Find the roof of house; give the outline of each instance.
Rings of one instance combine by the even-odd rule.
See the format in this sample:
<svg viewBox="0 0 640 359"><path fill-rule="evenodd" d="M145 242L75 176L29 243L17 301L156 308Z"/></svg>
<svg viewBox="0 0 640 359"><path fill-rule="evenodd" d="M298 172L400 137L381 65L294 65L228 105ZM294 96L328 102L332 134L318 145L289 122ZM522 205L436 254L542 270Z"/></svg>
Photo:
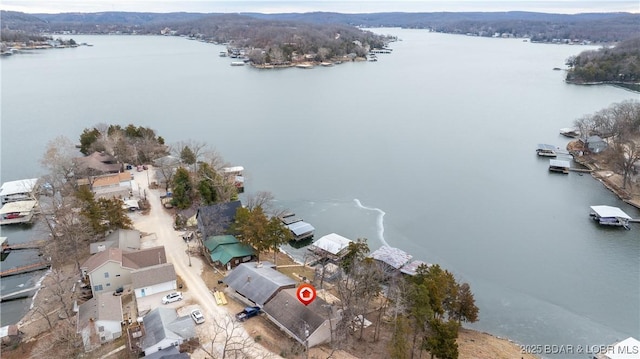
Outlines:
<svg viewBox="0 0 640 359"><path fill-rule="evenodd" d="M331 254L336 255L340 252L347 248L352 241L349 239L335 233L331 233L322 237L312 244L312 246L325 251Z"/></svg>
<svg viewBox="0 0 640 359"><path fill-rule="evenodd" d="M551 159L549 162L550 167L551 166L558 167L570 168L570 161L566 160Z"/></svg>
<svg viewBox="0 0 640 359"><path fill-rule="evenodd" d="M137 269L165 263L167 262L165 250L164 246L157 246L137 251L127 252L122 253L122 266L128 268Z"/></svg>
<svg viewBox="0 0 640 359"><path fill-rule="evenodd" d="M140 232L137 230L132 230L118 229L106 237L104 241L98 242L90 243L90 253L98 253L103 245L105 249L108 248L119 248L125 251L140 250Z"/></svg>
<svg viewBox="0 0 640 359"><path fill-rule="evenodd" d="M292 288L296 286L296 281L282 273L277 271L272 263L268 262L262 262L261 264L255 263L242 263L235 268L224 278L224 282L233 289L258 305L263 306L276 292L282 288Z"/></svg>
<svg viewBox="0 0 640 359"><path fill-rule="evenodd" d="M237 200L232 202L215 204L208 206L200 207L196 215L198 223L198 227L205 238L210 236L224 233L233 222L235 219L236 210L242 206L241 201Z"/></svg>
<svg viewBox="0 0 640 359"><path fill-rule="evenodd" d="M405 252L397 248L391 247L386 245L381 247L377 250L370 254L369 257L383 262L391 266L396 269L398 269L404 265L412 259L412 256Z"/></svg>
<svg viewBox="0 0 640 359"><path fill-rule="evenodd" d="M136 269L166 263L166 255L164 246L158 246L137 251L129 252L124 252L119 248L109 248L105 251L99 252L93 255L84 262L80 267L86 269L89 274L106 262L111 261L118 262L123 267L131 269Z"/></svg>
<svg viewBox="0 0 640 359"><path fill-rule="evenodd" d="M304 342L306 338L305 331L305 322L308 327L309 334L314 333L329 317L331 309L324 300L317 298L307 306L303 305L297 298L295 288L291 289L283 289L272 299L264 305L263 310L277 322L294 334L299 342Z"/></svg>
<svg viewBox="0 0 640 359"><path fill-rule="evenodd" d="M147 349L156 345L166 338L174 340L183 339L189 339L195 337L195 325L190 316L178 317L175 309L171 308L158 307L143 317L143 321L145 330L145 335L142 339L141 343L143 349Z"/></svg>
<svg viewBox="0 0 640 359"><path fill-rule="evenodd" d="M32 210L36 206L38 202L35 200L29 200L25 201L11 202L4 204L0 210L0 214L6 214L14 212L28 212Z"/></svg>
<svg viewBox="0 0 640 359"><path fill-rule="evenodd" d="M256 254L253 248L247 244L241 243L232 243L219 246L214 250L210 253L210 257L213 262L220 262L221 265L225 265L230 262L234 258L236 258L248 256L252 256Z"/></svg>
<svg viewBox="0 0 640 359"><path fill-rule="evenodd" d="M222 245L235 244L240 242L235 236L231 235L220 235L218 236L210 236L204 241L204 245L210 253L217 248Z"/></svg>
<svg viewBox="0 0 640 359"><path fill-rule="evenodd" d="M95 321L100 320L122 322L123 318L121 296L114 296L109 292L104 293L98 293L92 298L79 306L77 328L78 332L87 325L88 325L91 320Z"/></svg>
<svg viewBox="0 0 640 359"><path fill-rule="evenodd" d="M594 357L601 357L611 359L625 359L638 358L637 352L640 347L640 341L632 337L628 337L628 338L614 344L607 346L606 350L599 354Z"/></svg>
<svg viewBox="0 0 640 359"><path fill-rule="evenodd" d="M127 172L120 172L122 173L117 173L100 176L94 178L93 183L93 188L108 186L113 186L118 185L122 182L126 182L131 181L131 173Z"/></svg>
<svg viewBox="0 0 640 359"><path fill-rule="evenodd" d="M180 165L181 164L181 160L180 159L176 157L171 155L168 155L157 159L153 161L153 165L156 167L176 167Z"/></svg>
<svg viewBox="0 0 640 359"><path fill-rule="evenodd" d="M188 353L185 352L181 354L176 346L170 346L168 347L148 355L143 356L146 359L186 359L190 358Z"/></svg>
<svg viewBox="0 0 640 359"><path fill-rule="evenodd" d="M13 181L9 181L2 184L0 188L0 196L6 196L14 194L27 193L31 193L34 189L37 183L38 178L34 178L30 179L25 179Z"/></svg>
<svg viewBox="0 0 640 359"><path fill-rule="evenodd" d="M112 156L103 152L97 152L97 151L87 156L76 158L75 160L78 166L83 169L91 169L100 172L119 172L122 166L116 162L118 161Z"/></svg>
<svg viewBox="0 0 640 359"><path fill-rule="evenodd" d="M164 263L156 265L142 268L132 271L131 274L132 285L134 289L141 288L176 280L176 274L174 266L172 263Z"/></svg>

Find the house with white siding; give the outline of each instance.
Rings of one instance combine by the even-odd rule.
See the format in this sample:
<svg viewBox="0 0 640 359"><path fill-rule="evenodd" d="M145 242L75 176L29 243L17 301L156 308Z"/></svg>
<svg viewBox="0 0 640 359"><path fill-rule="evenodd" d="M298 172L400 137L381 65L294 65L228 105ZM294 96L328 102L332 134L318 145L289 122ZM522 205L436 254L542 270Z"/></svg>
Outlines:
<svg viewBox="0 0 640 359"><path fill-rule="evenodd" d="M82 338L85 351L89 351L98 347L102 344L112 341L118 338L122 335L122 325L123 317L121 296L115 296L110 293L99 293L91 299L82 304L78 307L77 332Z"/></svg>

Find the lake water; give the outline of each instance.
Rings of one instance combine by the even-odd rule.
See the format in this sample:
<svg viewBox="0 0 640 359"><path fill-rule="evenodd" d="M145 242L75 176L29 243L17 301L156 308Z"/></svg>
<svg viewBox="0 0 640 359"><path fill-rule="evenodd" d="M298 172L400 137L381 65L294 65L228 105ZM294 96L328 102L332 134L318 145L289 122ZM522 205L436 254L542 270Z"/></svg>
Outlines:
<svg viewBox="0 0 640 359"><path fill-rule="evenodd" d="M233 165L245 166L247 191L271 191L277 199L276 205L293 211L316 227L316 238L334 232L352 239L367 238L372 251L385 243L411 253L415 258L438 264L470 283L480 310L480 321L469 326L527 344L604 345L632 336L640 339L640 225L630 231L600 228L589 218L589 205L605 204L621 207L633 217L640 217L639 211L623 203L590 176L549 174L547 161L534 155L538 142L564 147L568 141L557 133L581 116L638 95L615 87L581 87L563 83L564 72L551 70L588 47L534 44L515 39L489 39L430 33L423 30L381 29L403 39L392 44L393 55L378 55L379 62L347 63L330 68L267 70L228 66L231 59L217 57L222 47L173 37L74 36L75 41L93 43L93 47L41 51L2 59L1 181L33 177L42 173L38 163L48 141L61 134L77 142L82 129L99 123L130 124L152 127L170 143L191 139L207 143ZM17 321L28 302L2 305L2 325ZM26 240L43 232L2 227L2 233L13 242ZM24 279L2 280L2 292L15 290Z"/></svg>

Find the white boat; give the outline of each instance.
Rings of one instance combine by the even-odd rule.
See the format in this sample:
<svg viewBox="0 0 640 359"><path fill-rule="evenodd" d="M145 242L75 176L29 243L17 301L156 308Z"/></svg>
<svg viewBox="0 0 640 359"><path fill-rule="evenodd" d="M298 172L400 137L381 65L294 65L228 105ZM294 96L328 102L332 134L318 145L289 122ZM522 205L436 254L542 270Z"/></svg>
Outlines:
<svg viewBox="0 0 640 359"><path fill-rule="evenodd" d="M32 220L37 204L37 200L29 200L25 201L21 201L11 202L4 204L0 210L0 225L28 223Z"/></svg>
<svg viewBox="0 0 640 359"><path fill-rule="evenodd" d="M596 222L597 221L600 225L613 226L618 226L623 227L630 231L629 222L632 218L619 208L610 206L602 205L592 206L590 207L592 211L590 214Z"/></svg>
<svg viewBox="0 0 640 359"><path fill-rule="evenodd" d="M556 151L556 147L552 145L546 144L538 144L538 146L536 150L536 152L538 156L549 157L555 157L557 156Z"/></svg>
<svg viewBox="0 0 640 359"><path fill-rule="evenodd" d="M559 131L561 135L572 138L576 138L580 136L580 132L577 128L573 127L575 128L561 128Z"/></svg>
<svg viewBox="0 0 640 359"><path fill-rule="evenodd" d="M222 57L226 57L227 55L227 51L220 51L219 56Z"/></svg>
<svg viewBox="0 0 640 359"><path fill-rule="evenodd" d="M232 63L231 61L231 66L244 66L245 64L245 62L243 61L233 61Z"/></svg>

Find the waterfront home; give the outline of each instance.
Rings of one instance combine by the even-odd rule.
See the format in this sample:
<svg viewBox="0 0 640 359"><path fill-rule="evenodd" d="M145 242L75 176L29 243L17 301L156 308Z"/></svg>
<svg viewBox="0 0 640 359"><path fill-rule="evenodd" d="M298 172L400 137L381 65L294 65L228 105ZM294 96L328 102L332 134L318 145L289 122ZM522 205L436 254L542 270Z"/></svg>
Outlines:
<svg viewBox="0 0 640 359"><path fill-rule="evenodd" d="M212 264L220 267L224 267L228 270L237 266L242 263L254 261L258 258L257 257L255 250L247 244L241 243L238 239L231 235L222 235L218 236L211 236L203 241L203 249L205 257L209 259Z"/></svg>
<svg viewBox="0 0 640 359"><path fill-rule="evenodd" d="M399 271L401 267L409 263L412 258L411 255L397 248L384 245L378 249L370 254L369 257L377 261L382 263L391 271Z"/></svg>
<svg viewBox="0 0 640 359"><path fill-rule="evenodd" d="M104 152L97 152L97 151L87 156L75 158L74 161L79 170L86 173L96 174L119 173L123 168L122 164L118 163L116 158Z"/></svg>
<svg viewBox="0 0 640 359"><path fill-rule="evenodd" d="M626 229L630 229L629 222L632 218L618 207L614 207L605 205L599 205L597 206L591 206L591 211L590 216L601 225L610 226L618 226L623 227Z"/></svg>
<svg viewBox="0 0 640 359"><path fill-rule="evenodd" d="M593 154L597 154L603 152L608 146L607 142L603 140L600 136L595 135L587 138L587 139L583 141L587 151Z"/></svg>
<svg viewBox="0 0 640 359"><path fill-rule="evenodd" d="M173 346L178 347L184 342L196 336L195 324L189 315L180 317L177 314L176 310L172 308L158 307L143 317L144 335L141 339L139 344L146 357L159 351Z"/></svg>
<svg viewBox="0 0 640 359"><path fill-rule="evenodd" d="M569 174L570 165L570 161L566 160L563 160L553 159L549 161L549 171L553 172L557 172L565 174Z"/></svg>
<svg viewBox="0 0 640 359"><path fill-rule="evenodd" d="M333 305L329 304L319 297L306 306L297 299L296 293L296 289L284 289L277 293L275 297L266 303L263 309L269 319L291 337L302 345L306 345L310 348L321 344L330 342L332 338L332 331L341 319L340 314Z"/></svg>
<svg viewBox="0 0 640 359"><path fill-rule="evenodd" d="M309 246L308 250L312 252L318 257L337 261L343 257L346 253L350 243L353 241L335 233L331 233L322 237Z"/></svg>
<svg viewBox="0 0 640 359"><path fill-rule="evenodd" d="M80 267L84 278L89 280L94 297L97 293L104 292L112 292L119 288L132 284L131 272L138 269L166 263L167 261L164 246L158 246L137 251L125 252L121 249L117 248L110 248L106 250L95 254L85 261Z"/></svg>
<svg viewBox="0 0 640 359"><path fill-rule="evenodd" d="M238 200L226 203L220 203L208 206L199 207L196 214L197 226L203 238L207 238L211 236L223 234L235 220L236 210L242 206L241 201Z"/></svg>
<svg viewBox="0 0 640 359"><path fill-rule="evenodd" d="M26 179L6 182L1 185L0 190L0 201L2 205L3 205L9 202L32 200L36 199L37 186L38 178L33 178L31 179Z"/></svg>
<svg viewBox="0 0 640 359"><path fill-rule="evenodd" d="M118 248L125 252L140 250L141 236L139 230L134 230L118 229L107 236L104 240L105 241L90 243L90 254L93 254L104 251L110 248Z"/></svg>
<svg viewBox="0 0 640 359"><path fill-rule="evenodd" d="M277 271L275 265L266 261L261 262L242 263L232 270L223 280L228 286L241 296L250 302L261 307L275 296L280 290L296 287L296 281L284 274Z"/></svg>
<svg viewBox="0 0 640 359"><path fill-rule="evenodd" d="M104 343L112 341L118 338L122 335L122 327L123 317L121 296L114 296L109 293L99 293L92 298L78 307L77 332L82 338L85 351L89 351L94 349Z"/></svg>
<svg viewBox="0 0 640 359"><path fill-rule="evenodd" d="M9 202L4 204L0 210L0 225L30 223L34 215L38 202L35 200L22 200L24 201Z"/></svg>
<svg viewBox="0 0 640 359"><path fill-rule="evenodd" d="M538 156L551 157L555 157L557 156L556 151L556 147L552 145L546 144L538 144L536 151L536 152Z"/></svg>
<svg viewBox="0 0 640 359"><path fill-rule="evenodd" d="M131 173L127 172L123 172L119 173L115 173L78 179L77 184L79 185L89 185L96 198L107 198L105 199L114 198L128 198L132 196L132 182L133 182Z"/></svg>

